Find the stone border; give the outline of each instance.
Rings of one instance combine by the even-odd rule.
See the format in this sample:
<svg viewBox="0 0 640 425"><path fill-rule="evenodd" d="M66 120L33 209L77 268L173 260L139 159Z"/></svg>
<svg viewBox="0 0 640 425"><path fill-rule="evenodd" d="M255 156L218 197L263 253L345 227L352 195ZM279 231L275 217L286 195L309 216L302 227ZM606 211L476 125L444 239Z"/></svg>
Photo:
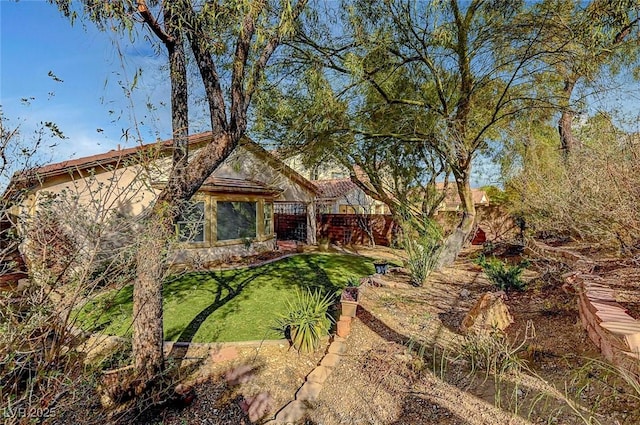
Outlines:
<svg viewBox="0 0 640 425"><path fill-rule="evenodd" d="M578 308L580 320L590 339L599 349L603 356L614 365L630 372L634 375L636 380L640 381L640 320L636 320L628 314L626 309L616 302L615 291L605 284L606 282L602 277L592 274L598 262L593 261L582 255L567 249L554 247L532 240L527 240L526 250L534 255L552 259L569 265L574 271L564 274L562 279L575 290L578 298Z"/></svg>
<svg viewBox="0 0 640 425"><path fill-rule="evenodd" d="M573 285L577 289L579 314L583 326L592 342L597 346L604 357L614 365L625 369L637 375L640 371L640 321L628 315L626 309L616 302L614 290L603 284L603 279L598 276L577 272L565 277L566 282Z"/></svg>
<svg viewBox="0 0 640 425"><path fill-rule="evenodd" d="M345 354L347 350L346 339L335 335L319 365L307 375L305 381L295 394L295 399L288 403L276 413L275 418L266 422L265 425L293 424L303 419L308 409L309 403L316 401L323 387L324 383L338 365Z"/></svg>
<svg viewBox="0 0 640 425"><path fill-rule="evenodd" d="M170 350L175 347L178 348L188 348L192 347L197 348L215 348L238 347L255 347L276 345L283 344L289 345L291 343L286 339L267 339L263 340L238 341L220 342L213 342L201 343L173 341L163 341L165 351Z"/></svg>
<svg viewBox="0 0 640 425"><path fill-rule="evenodd" d="M306 376L305 381L295 394L295 398L279 410L276 414L274 418L266 422L265 425L272 425L293 424L303 419L309 407L309 404L317 400L325 382L332 372L339 364L342 358L347 353L347 346L346 342L351 330L352 317L341 315L340 320L336 323L337 329L337 334L333 336L332 340L318 366ZM375 274L361 279L360 291L364 287ZM356 304L356 311L357 313L358 304Z"/></svg>

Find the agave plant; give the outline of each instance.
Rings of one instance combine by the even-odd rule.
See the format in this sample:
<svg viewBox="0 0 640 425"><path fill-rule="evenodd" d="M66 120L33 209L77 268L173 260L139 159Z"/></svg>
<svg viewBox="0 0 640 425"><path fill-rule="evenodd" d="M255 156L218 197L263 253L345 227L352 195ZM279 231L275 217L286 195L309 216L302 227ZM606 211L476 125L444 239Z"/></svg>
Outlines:
<svg viewBox="0 0 640 425"><path fill-rule="evenodd" d="M308 288L305 290L296 289L295 297L286 300L286 313L277 318L277 325L278 329L286 333L288 330L293 347L301 352L315 352L319 347L321 337L328 334L333 319L327 312L329 307L333 302L334 294L327 294L323 296L319 290L312 291Z"/></svg>

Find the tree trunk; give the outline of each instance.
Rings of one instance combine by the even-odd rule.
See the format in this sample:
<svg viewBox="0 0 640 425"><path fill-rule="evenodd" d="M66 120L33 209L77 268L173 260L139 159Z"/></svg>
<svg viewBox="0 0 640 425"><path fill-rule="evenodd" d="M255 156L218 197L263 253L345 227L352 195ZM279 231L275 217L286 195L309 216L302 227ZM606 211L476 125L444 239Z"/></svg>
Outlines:
<svg viewBox="0 0 640 425"><path fill-rule="evenodd" d="M136 389L137 393L141 391L154 381L163 370L164 359L163 346L163 328L162 283L166 265L167 241L173 228L170 210L164 205L157 205L146 223L139 245L137 256L137 276L134 283L133 304L133 336L132 340L136 371L142 387Z"/></svg>
<svg viewBox="0 0 640 425"><path fill-rule="evenodd" d="M174 231L173 224L183 202L191 197L191 193L185 193L184 182L188 168L188 93L186 59L179 28L175 23L174 11L169 9L165 11L165 24L170 37L165 44L168 53L171 88L172 135L173 144L172 167L166 186L158 197L144 228L137 253L137 270L133 296L133 330L132 341L137 377L141 384L135 391L140 392L149 386L162 371L164 367L162 290L163 278L166 266L166 255L168 248L168 241Z"/></svg>
<svg viewBox="0 0 640 425"><path fill-rule="evenodd" d="M456 183L462 207L462 217L456 229L446 238L437 263L437 269L453 264L453 263L469 238L475 226L476 211L473 201L469 178L469 173L463 173L460 175L456 175Z"/></svg>
<svg viewBox="0 0 640 425"><path fill-rule="evenodd" d="M567 158L571 152L580 147L581 144L579 140L574 137L572 129L573 119L575 114L570 107L570 101L572 93L576 83L576 81L572 78L566 80L563 92L564 101L561 110L561 116L558 123L558 130L561 142L561 147L564 157Z"/></svg>

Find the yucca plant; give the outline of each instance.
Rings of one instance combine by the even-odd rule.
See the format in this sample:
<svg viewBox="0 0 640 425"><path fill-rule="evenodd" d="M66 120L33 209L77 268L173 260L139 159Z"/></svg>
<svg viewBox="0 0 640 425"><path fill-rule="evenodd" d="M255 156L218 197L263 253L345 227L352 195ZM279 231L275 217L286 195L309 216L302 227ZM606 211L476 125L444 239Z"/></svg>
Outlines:
<svg viewBox="0 0 640 425"><path fill-rule="evenodd" d="M305 290L296 289L295 297L286 300L286 313L281 315L277 320L277 328L286 334L288 331L293 347L300 352L315 352L319 347L322 336L327 335L333 320L327 313L328 309L333 302L334 294L327 294L323 296L319 290L312 291L308 288Z"/></svg>

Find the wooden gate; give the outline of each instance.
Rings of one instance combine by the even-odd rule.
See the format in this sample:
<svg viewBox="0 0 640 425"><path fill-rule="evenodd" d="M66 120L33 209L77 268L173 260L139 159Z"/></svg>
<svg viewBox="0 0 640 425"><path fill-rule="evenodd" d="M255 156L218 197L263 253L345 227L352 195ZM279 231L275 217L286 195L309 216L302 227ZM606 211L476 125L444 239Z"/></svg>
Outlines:
<svg viewBox="0 0 640 425"><path fill-rule="evenodd" d="M305 204L293 202L274 202L274 229L278 240L293 240L307 242L307 209Z"/></svg>

